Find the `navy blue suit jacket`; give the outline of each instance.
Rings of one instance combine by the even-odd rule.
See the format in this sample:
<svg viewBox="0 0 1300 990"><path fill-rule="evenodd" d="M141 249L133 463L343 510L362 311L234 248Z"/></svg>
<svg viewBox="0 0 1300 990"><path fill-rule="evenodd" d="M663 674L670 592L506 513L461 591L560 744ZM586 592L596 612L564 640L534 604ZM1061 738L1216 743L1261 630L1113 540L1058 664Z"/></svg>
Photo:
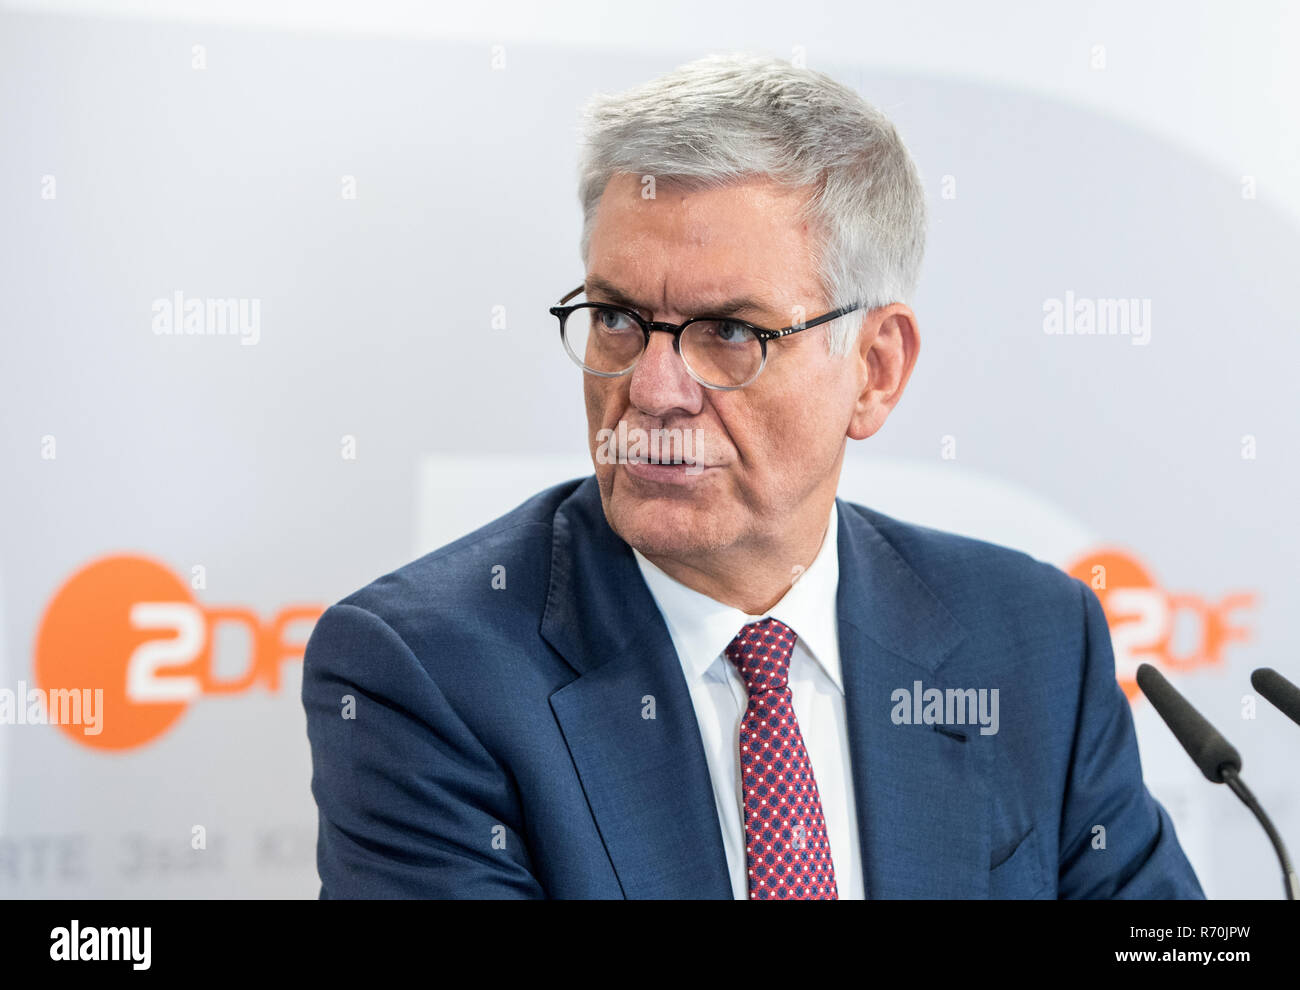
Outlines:
<svg viewBox="0 0 1300 990"><path fill-rule="evenodd" d="M668 630L627 545L608 527L593 476L551 487L480 530L380 578L325 611L306 648L302 694L313 761L312 790L319 809L318 863L322 897L729 898L732 894L709 772L689 692ZM1143 784L1131 712L1116 679L1107 625L1097 597L1084 583L1020 552L899 521L839 499L839 632L850 754L866 894L872 898L1188 898L1204 896L1166 813ZM986 735L973 725L894 724L894 691L927 688L999 689L999 731ZM653 719L644 717L647 695L655 699Z"/></svg>

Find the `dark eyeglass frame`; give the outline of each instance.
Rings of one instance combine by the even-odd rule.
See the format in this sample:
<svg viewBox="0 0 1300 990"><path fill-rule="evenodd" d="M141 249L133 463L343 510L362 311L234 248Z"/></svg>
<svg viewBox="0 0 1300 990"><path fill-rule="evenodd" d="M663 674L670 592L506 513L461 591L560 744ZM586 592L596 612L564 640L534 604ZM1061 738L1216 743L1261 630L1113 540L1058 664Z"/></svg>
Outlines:
<svg viewBox="0 0 1300 990"><path fill-rule="evenodd" d="M636 311L620 305L588 302L568 306L568 301L586 290L584 283L560 299L558 305L549 308L549 312L559 320L561 336L566 353L586 372L600 377L615 378L624 376L632 371L649 346L651 331L662 331L672 334L674 350L691 377L705 387L716 390L736 390L751 384L761 373L766 363L768 341L785 337L815 327L862 308L862 303L841 307L809 321L775 330L765 329L737 318L705 315L691 318L681 324L645 320ZM681 354L681 336L688 326L699 322L725 322L740 325L753 333L760 343L761 359L758 369L748 381L737 385L718 385L702 380ZM564 326L569 315L579 309L597 307L614 311L627 315L639 325L644 335L644 343L642 351L627 369L617 372L601 372L586 367L570 349L564 336Z"/></svg>

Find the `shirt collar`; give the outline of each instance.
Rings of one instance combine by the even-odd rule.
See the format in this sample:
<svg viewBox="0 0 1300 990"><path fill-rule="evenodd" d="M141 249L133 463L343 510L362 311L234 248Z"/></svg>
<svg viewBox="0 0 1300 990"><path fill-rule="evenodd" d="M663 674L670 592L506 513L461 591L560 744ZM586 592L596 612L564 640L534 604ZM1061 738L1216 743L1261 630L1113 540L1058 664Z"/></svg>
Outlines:
<svg viewBox="0 0 1300 990"><path fill-rule="evenodd" d="M836 601L838 586L838 512L833 501L824 542L810 566L799 575L785 595L763 615L751 615L717 601L677 581L633 548L640 571L666 622L686 673L697 678L706 676L742 626L770 616L790 627L842 694Z"/></svg>

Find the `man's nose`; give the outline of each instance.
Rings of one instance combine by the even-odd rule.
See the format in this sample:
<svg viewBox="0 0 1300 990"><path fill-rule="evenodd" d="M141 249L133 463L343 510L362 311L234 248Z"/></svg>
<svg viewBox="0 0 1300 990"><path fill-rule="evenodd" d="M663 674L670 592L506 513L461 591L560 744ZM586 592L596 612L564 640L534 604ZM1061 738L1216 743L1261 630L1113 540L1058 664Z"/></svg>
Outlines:
<svg viewBox="0 0 1300 990"><path fill-rule="evenodd" d="M682 360L676 353L672 333L652 331L645 351L639 359L631 374L629 398L632 404L645 414L659 418L667 418L674 414L683 415L696 415L702 410L704 388L690 376Z"/></svg>

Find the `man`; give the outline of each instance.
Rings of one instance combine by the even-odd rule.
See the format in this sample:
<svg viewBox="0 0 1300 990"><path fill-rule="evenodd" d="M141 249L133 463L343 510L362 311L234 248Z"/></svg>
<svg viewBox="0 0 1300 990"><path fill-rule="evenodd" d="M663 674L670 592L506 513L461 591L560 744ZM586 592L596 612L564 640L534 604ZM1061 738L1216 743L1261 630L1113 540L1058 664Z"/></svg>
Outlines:
<svg viewBox="0 0 1300 990"><path fill-rule="evenodd" d="M626 94L595 99L588 112L581 184L585 299L554 306L565 350L581 366L595 476L544 491L492 524L371 584L326 611L307 646L303 688L320 818L318 857L322 897L892 898L1202 897L1167 814L1143 785L1131 715L1115 677L1107 625L1095 594L1055 568L1009 549L910 525L835 498L847 440L874 436L900 399L920 351L912 298L924 246L924 200L913 162L887 119L827 76L764 57L711 57Z"/></svg>

